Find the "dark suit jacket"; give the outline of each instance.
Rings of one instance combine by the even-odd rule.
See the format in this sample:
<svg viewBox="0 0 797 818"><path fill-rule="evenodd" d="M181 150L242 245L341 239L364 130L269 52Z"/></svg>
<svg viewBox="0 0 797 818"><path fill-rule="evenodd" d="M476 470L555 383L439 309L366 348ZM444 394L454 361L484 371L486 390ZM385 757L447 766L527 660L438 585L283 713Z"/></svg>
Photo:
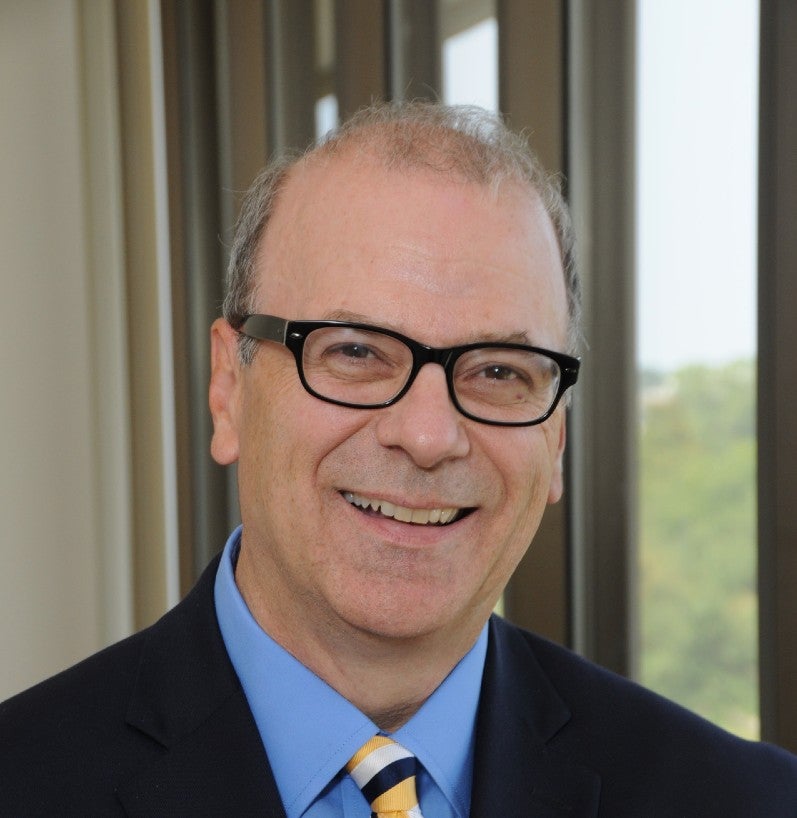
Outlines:
<svg viewBox="0 0 797 818"><path fill-rule="evenodd" d="M266 755L238 679L226 654L216 620L213 599L215 560L188 597L154 626L90 658L71 669L0 705L0 815L5 816L233 816L285 817ZM773 747L742 742L660 698L496 617L492 619L478 720L471 817L476 818L666 818L778 818L797 815L797 759Z"/></svg>

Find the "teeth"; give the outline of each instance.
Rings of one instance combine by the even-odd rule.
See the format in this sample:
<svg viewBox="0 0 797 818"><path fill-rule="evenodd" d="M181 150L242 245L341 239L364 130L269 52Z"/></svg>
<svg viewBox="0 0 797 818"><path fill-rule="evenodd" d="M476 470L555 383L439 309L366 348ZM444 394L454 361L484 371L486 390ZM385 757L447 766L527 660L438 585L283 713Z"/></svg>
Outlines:
<svg viewBox="0 0 797 818"><path fill-rule="evenodd" d="M444 525L455 520L460 512L459 508L429 509L415 509L399 506L386 501L362 496L351 492L343 492L343 495L348 502L363 509L372 509L379 512L384 516L391 517L399 521L421 525L434 524Z"/></svg>
<svg viewBox="0 0 797 818"><path fill-rule="evenodd" d="M394 512L393 517L398 520L404 522L412 522L412 517L413 513L411 509L403 507L396 506ZM378 504L373 508L379 512L381 510Z"/></svg>

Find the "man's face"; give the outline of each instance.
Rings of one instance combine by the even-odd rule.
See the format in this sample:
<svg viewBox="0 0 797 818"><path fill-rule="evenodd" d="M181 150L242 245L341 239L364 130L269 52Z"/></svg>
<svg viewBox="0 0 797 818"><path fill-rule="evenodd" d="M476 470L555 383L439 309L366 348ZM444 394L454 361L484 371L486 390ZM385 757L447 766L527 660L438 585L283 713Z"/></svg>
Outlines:
<svg viewBox="0 0 797 818"><path fill-rule="evenodd" d="M366 410L334 406L312 397L301 386L292 353L275 343L261 343L251 366L237 366L235 333L221 320L213 326L214 366L210 395L215 427L212 453L222 463L238 462L243 535L242 556L257 578L249 590L267 602L269 631L328 638L347 632L393 639L435 635L467 642L475 638L536 531L545 505L560 498L564 429L563 408L541 425L515 428L489 426L464 418L451 404L442 367L425 365L408 393L392 407ZM480 186L419 171L390 171L345 155L296 167L282 193L259 251L258 310L290 319L346 318L393 329L431 346L451 346L476 341L526 338L533 345L563 351L567 332L566 301L561 265L553 229L536 198L518 186L505 184L496 196ZM413 510L462 509L462 515L448 525L406 523L351 503L351 494Z"/></svg>

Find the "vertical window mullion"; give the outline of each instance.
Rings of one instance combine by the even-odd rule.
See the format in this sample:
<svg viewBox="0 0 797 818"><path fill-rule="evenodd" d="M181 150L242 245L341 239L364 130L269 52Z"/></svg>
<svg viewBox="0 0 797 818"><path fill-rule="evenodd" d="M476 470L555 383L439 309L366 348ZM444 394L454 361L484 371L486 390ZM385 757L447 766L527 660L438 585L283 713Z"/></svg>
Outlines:
<svg viewBox="0 0 797 818"><path fill-rule="evenodd" d="M761 34L759 168L759 314L758 461L760 683L761 695L762 737L797 752L797 650L797 522L797 427L793 421L797 411L797 367L793 358L797 345L797 278L797 234L794 229L794 215L797 210L797 102L792 83L797 71L797 51L792 47L797 37L797 6L790 0L761 0Z"/></svg>
<svg viewBox="0 0 797 818"><path fill-rule="evenodd" d="M633 588L635 453L634 295L634 54L635 4L631 1L595 5L587 0L573 0L569 5L569 191L573 210L584 293L585 345L583 372L570 424L572 500L572 568L573 644L579 652L617 672L627 674L632 671L634 637L630 613Z"/></svg>
<svg viewBox="0 0 797 818"><path fill-rule="evenodd" d="M497 0L499 40L499 105L513 129L529 132L531 145L549 171L564 171L565 129L565 18L563 5L545 0ZM541 525L529 550L519 565L506 590L504 608L506 615L515 622L564 644L571 642L571 624L568 600L569 596L568 513L571 500L569 491L559 503L547 509Z"/></svg>

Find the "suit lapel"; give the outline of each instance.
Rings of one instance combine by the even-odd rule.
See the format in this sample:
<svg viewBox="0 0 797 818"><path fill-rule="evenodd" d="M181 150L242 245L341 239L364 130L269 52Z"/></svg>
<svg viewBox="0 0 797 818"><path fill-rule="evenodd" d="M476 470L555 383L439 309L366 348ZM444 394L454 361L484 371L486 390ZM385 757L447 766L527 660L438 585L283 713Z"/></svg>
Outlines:
<svg viewBox="0 0 797 818"><path fill-rule="evenodd" d="M571 763L548 750L547 743L561 730L565 729L571 715L542 670L523 635L494 616L490 624L490 635L477 724L471 818L490 818L499 814L504 818L590 818L597 815L600 777L593 771Z"/></svg>
<svg viewBox="0 0 797 818"><path fill-rule="evenodd" d="M191 594L151 630L143 652L138 676L128 710L128 724L162 747L161 759L119 788L118 795L130 816L215 816L227 814L255 814L272 818L286 818L261 739L242 689L228 657L217 624L213 599L213 586L218 560L212 562Z"/></svg>

